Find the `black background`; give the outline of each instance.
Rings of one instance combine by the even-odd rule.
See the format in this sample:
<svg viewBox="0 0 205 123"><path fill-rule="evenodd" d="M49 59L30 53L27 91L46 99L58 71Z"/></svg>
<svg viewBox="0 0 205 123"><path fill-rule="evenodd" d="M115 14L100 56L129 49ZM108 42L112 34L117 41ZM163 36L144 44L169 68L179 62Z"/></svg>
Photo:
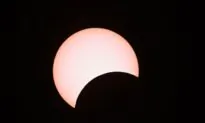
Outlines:
<svg viewBox="0 0 205 123"><path fill-rule="evenodd" d="M65 103L59 95L54 85L52 75L52 67L54 58L57 51L62 42L72 34L82 29L93 27L100 27L112 30L123 36L131 45L134 49L138 57L140 68L140 76L148 89L150 104L150 114L153 114L151 120L159 122L174 122L189 118L185 112L191 111L190 101L189 98L191 94L189 90L191 86L190 83L191 79L191 44L192 36L190 24L191 16L191 2L188 0L184 2L168 1L149 1L117 2L95 1L91 2L85 1L71 1L37 1L17 2L17 29L16 33L17 37L16 44L16 81L18 82L16 95L17 99L17 107L16 112L18 121L37 122L55 122L62 123L73 122L79 117L71 107Z"/></svg>

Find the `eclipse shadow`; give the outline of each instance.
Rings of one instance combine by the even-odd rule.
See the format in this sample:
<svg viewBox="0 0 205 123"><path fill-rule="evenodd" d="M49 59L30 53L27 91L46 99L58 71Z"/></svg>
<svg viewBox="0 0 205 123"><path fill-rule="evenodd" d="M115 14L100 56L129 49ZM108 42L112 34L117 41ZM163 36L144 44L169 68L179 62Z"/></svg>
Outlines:
<svg viewBox="0 0 205 123"><path fill-rule="evenodd" d="M138 80L140 79L128 73L117 72L113 72L105 74L104 74L95 78L87 84L81 92L78 98L76 105L76 110L84 116L90 116L95 115L95 117L101 117L102 115L106 115L111 117L115 119L114 117L115 115L118 120L121 116L121 122L124 116L126 115L130 115L142 117L144 110L144 98L143 85L141 81ZM111 120L110 117L109 120Z"/></svg>

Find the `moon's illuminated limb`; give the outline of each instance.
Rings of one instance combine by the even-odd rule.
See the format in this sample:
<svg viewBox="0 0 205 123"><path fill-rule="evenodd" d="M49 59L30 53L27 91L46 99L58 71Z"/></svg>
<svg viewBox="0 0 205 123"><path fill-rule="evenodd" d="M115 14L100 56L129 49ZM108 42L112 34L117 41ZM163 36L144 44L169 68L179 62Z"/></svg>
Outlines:
<svg viewBox="0 0 205 123"><path fill-rule="evenodd" d="M116 33L112 31L106 29L98 28L88 28L90 29L85 29L78 32L70 36L60 47L57 53L54 61L53 70L53 75L55 84L58 91L62 97L67 103L73 107L75 107L77 99L81 91L87 83L96 77L103 74L110 72L122 72L129 73L133 75L138 77L139 73L138 61L133 49L129 44L123 37Z"/></svg>

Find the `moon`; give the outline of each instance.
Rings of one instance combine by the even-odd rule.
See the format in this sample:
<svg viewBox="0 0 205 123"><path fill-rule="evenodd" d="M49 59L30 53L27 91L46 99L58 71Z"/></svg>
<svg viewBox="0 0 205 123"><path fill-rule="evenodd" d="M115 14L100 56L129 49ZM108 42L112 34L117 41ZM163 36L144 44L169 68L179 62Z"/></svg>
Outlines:
<svg viewBox="0 0 205 123"><path fill-rule="evenodd" d="M77 32L73 34L64 41L58 50L54 59L53 68L53 76L54 82L58 92L63 99L71 106L75 108L78 97L80 93L83 89L90 81L99 76L106 73L113 72L121 72L128 73L137 77L139 76L139 69L137 57L134 51L128 41L118 34L110 30L102 28L88 28Z"/></svg>

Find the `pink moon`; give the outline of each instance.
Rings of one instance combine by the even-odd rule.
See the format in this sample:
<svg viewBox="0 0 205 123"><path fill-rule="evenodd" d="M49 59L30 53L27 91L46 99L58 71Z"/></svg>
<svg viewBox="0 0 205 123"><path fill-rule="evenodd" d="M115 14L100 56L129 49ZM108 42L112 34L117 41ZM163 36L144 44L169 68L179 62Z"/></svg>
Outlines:
<svg viewBox="0 0 205 123"><path fill-rule="evenodd" d="M139 76L139 69L137 57L134 51L129 43L123 37L116 33L110 30L102 28L88 28L75 33L65 40L58 50L54 60L53 69L53 76L55 85L61 97L71 106L75 109L76 102L79 95L83 88L93 79L103 74L111 72L123 72L131 74L137 77Z"/></svg>

